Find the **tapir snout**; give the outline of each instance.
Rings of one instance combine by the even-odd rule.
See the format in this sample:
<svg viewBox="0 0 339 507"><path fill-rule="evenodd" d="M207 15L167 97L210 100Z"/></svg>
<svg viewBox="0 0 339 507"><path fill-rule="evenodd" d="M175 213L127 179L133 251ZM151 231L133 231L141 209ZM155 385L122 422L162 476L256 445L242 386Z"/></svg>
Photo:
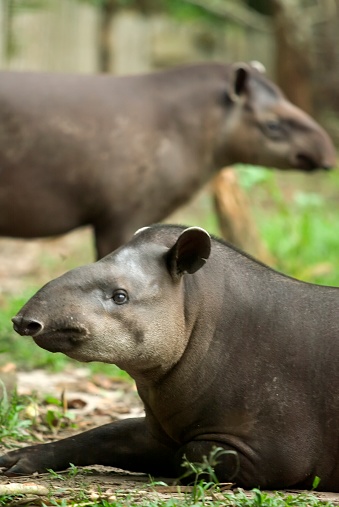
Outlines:
<svg viewBox="0 0 339 507"><path fill-rule="evenodd" d="M13 328L19 335L24 336L29 336L33 337L37 336L41 332L42 332L44 327L43 324L38 321L25 318L21 316L16 316L11 319L13 323Z"/></svg>
<svg viewBox="0 0 339 507"><path fill-rule="evenodd" d="M61 321L56 329L48 330L42 321L18 315L12 318L13 327L16 332L22 336L31 336L37 345L51 352L62 352L66 354L71 351L87 338L87 332L83 325L77 325L73 322L62 325Z"/></svg>

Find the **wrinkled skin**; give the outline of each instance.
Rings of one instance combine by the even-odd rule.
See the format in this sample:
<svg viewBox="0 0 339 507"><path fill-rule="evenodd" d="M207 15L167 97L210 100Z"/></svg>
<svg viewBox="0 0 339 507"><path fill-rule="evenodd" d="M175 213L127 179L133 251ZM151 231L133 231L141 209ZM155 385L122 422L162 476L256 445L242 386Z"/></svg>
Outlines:
<svg viewBox="0 0 339 507"><path fill-rule="evenodd" d="M96 263L75 269L47 284L24 306L13 320L15 330L23 336L32 336L38 345L52 352L62 352L80 361L99 361L115 364L124 369L136 380L137 388L145 406L146 417L118 421L61 441L22 448L0 457L0 465L7 475L28 474L48 468L61 471L71 463L78 465L102 464L154 475L177 477L183 473L181 465L183 455L197 463L216 446L232 452L223 455L215 470L220 481L232 480L240 487L283 488L311 488L315 476L321 477L320 490L339 491L338 429L339 400L338 395L339 320L338 315L339 289L304 283L280 274L221 241L212 238L202 229L164 225L148 227L138 231L130 242Z"/></svg>
<svg viewBox="0 0 339 507"><path fill-rule="evenodd" d="M57 235L88 224L94 228L98 258L102 257L128 241L138 227L161 221L186 201L220 169L239 162L285 169L292 168L308 171L335 166L335 152L329 137L317 123L287 100L276 86L254 68L245 64L222 65L209 63L141 76L128 77L63 75L59 74L0 72L0 235L27 238Z"/></svg>

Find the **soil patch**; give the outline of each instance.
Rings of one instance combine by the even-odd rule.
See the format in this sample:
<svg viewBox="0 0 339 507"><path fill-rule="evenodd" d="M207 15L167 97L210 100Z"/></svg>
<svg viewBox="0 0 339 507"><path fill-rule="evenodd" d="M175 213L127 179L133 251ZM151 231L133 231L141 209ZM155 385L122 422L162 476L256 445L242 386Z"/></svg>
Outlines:
<svg viewBox="0 0 339 507"><path fill-rule="evenodd" d="M17 372L18 393L31 396L33 401L27 408L28 413L35 418L36 422L32 436L39 442L45 442L66 437L102 424L128 417L143 416L143 407L132 382L100 375L93 375L85 368L71 368L62 373L52 373L41 370L30 372ZM11 485L20 492L20 488L45 487L41 494L27 493L20 498L20 505L27 504L41 506L42 502L46 505L55 505L56 501L70 502L76 500L81 503L86 499L94 502L100 498L111 502L142 503L146 501L164 501L173 497L184 500L186 496L192 494L192 487L178 487L173 480L164 478L152 479L144 474L135 474L109 467L91 466L72 469L58 473L35 474L29 477L8 478L0 475L0 487ZM46 414L52 410L64 410L65 416L64 422L56 417L55 426L52 420L49 427L46 423ZM316 497L339 506L339 495L330 493L316 493ZM223 497L219 492L206 492L206 497L219 502ZM61 409L51 408L50 399L62 400ZM67 413L72 413L71 424L63 426L67 418ZM287 490L286 494L296 495L301 493ZM0 448L1 454L7 451L3 445ZM17 446L27 445L31 443L17 443ZM250 491L246 495L251 496Z"/></svg>

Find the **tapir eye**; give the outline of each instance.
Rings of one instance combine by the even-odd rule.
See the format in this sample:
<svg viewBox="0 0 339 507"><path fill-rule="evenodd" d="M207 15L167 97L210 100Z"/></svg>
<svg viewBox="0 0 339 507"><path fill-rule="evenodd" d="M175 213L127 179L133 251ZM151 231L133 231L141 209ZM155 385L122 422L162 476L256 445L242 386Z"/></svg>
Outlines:
<svg viewBox="0 0 339 507"><path fill-rule="evenodd" d="M129 299L128 300L128 295L126 291L122 289L118 289L113 292L112 298L115 304L120 305L127 303Z"/></svg>
<svg viewBox="0 0 339 507"><path fill-rule="evenodd" d="M266 122L265 121L264 128L268 136L273 138L277 138L281 137L284 132L284 130L283 125L278 121L274 120L270 120Z"/></svg>

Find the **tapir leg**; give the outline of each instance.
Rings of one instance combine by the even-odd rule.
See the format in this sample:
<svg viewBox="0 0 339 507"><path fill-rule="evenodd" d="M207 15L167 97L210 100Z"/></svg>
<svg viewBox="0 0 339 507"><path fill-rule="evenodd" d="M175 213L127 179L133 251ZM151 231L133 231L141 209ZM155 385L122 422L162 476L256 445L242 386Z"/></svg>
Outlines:
<svg viewBox="0 0 339 507"><path fill-rule="evenodd" d="M116 224L116 220L112 219L110 222L104 221L94 225L96 256L97 259L100 259L113 251L118 248L129 240L130 240L133 235L134 231L130 234L127 234L123 229L121 225Z"/></svg>
<svg viewBox="0 0 339 507"><path fill-rule="evenodd" d="M124 420L108 424L62 440L50 443L31 446L10 452L0 457L0 466L6 469L4 473L8 476L21 475L28 475L36 472L46 472L46 469L52 469L56 471L66 469L70 463L78 466L82 466L98 464L116 467L127 470L171 477L175 476L175 471L173 463L174 451L151 437L144 418L137 418Z"/></svg>

